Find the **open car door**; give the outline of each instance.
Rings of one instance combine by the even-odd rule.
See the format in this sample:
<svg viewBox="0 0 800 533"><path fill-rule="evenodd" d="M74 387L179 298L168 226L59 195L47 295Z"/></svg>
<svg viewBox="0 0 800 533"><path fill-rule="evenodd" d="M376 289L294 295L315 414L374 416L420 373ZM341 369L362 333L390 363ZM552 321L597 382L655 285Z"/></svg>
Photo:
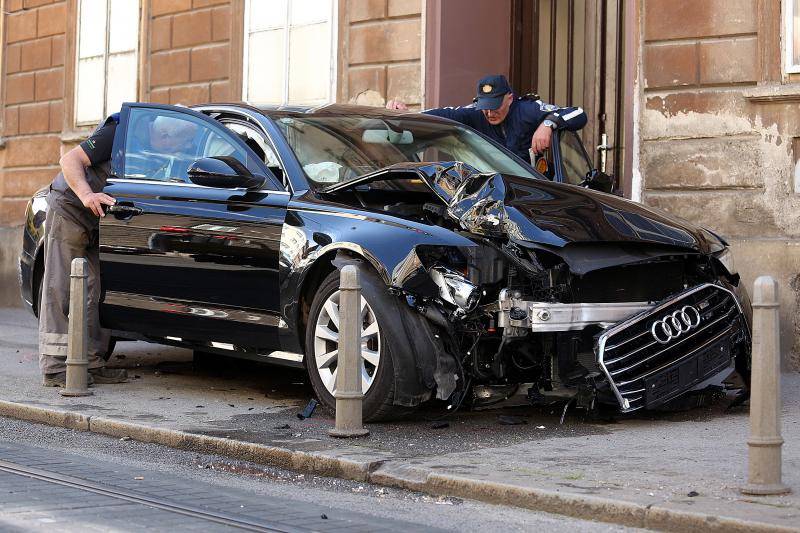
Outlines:
<svg viewBox="0 0 800 533"><path fill-rule="evenodd" d="M100 309L103 326L186 342L198 339L213 339L213 347L233 350L274 349L278 346L279 300L278 263L281 232L289 196L262 161L239 136L204 114L182 107L135 103L123 104L112 157L112 174L105 191L117 200L100 222L100 259L104 294Z"/></svg>
<svg viewBox="0 0 800 533"><path fill-rule="evenodd" d="M594 167L577 132L565 130L558 130L553 133L552 143L553 171L553 180L559 182L582 186L608 193L614 192L614 179Z"/></svg>

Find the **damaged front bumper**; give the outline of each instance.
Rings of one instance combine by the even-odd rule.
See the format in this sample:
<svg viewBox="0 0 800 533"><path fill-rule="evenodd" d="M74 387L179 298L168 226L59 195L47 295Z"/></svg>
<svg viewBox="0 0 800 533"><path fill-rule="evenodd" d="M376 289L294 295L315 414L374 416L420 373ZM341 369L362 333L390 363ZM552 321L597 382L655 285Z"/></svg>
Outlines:
<svg viewBox="0 0 800 533"><path fill-rule="evenodd" d="M514 327L537 332L551 332L580 330L591 325L598 325L604 328L611 326L624 319L650 309L654 306L646 302L598 303L565 303L528 301L521 299L519 295L507 289L500 291L499 302L498 326L503 328Z"/></svg>
<svg viewBox="0 0 800 533"><path fill-rule="evenodd" d="M749 331L744 308L735 293L717 284L705 283L689 289L655 304L644 302L600 303L565 303L526 301L510 290L501 291L498 303L497 326L503 328L505 336L521 337L533 333L551 333L581 330L591 326L598 326L600 333L595 337L593 378L601 397L617 403L622 412L655 408L687 392L712 383L718 384L734 370L734 354L749 341Z"/></svg>
<svg viewBox="0 0 800 533"><path fill-rule="evenodd" d="M651 309L629 318L602 333L597 340L595 351L598 364L624 413L642 408L653 409L732 369L736 349L750 339L744 312L734 293L719 285L707 283L692 288L662 302Z"/></svg>

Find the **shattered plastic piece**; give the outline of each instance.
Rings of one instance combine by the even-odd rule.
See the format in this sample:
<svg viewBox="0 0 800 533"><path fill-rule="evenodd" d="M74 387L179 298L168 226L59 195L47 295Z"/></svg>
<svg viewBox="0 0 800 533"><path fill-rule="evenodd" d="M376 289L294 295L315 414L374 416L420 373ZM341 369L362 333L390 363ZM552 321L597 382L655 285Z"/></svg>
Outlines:
<svg viewBox="0 0 800 533"><path fill-rule="evenodd" d="M299 413L297 413L297 417L301 420L303 420L312 416L319 402L315 399L311 399L308 403L303 411Z"/></svg>
<svg viewBox="0 0 800 533"><path fill-rule="evenodd" d="M131 437L129 436L124 436L119 439L121 441L130 441L131 439Z"/></svg>
<svg viewBox="0 0 800 533"><path fill-rule="evenodd" d="M502 425L518 425L527 424L527 420L523 419L522 417L505 415L498 415L498 422Z"/></svg>
<svg viewBox="0 0 800 533"><path fill-rule="evenodd" d="M699 493L693 490L686 495L689 497L694 497L699 496Z"/></svg>
<svg viewBox="0 0 800 533"><path fill-rule="evenodd" d="M446 428L450 426L449 422L443 421L437 421L439 422L434 422L431 426L432 429L441 429Z"/></svg>
<svg viewBox="0 0 800 533"><path fill-rule="evenodd" d="M132 479L136 480L144 480L144 477L142 476L137 476Z"/></svg>
<svg viewBox="0 0 800 533"><path fill-rule="evenodd" d="M290 429L290 425L288 424L282 424L284 425L274 426L273 429Z"/></svg>
<svg viewBox="0 0 800 533"><path fill-rule="evenodd" d="M321 514L321 519L328 519L327 515L325 514Z"/></svg>
<svg viewBox="0 0 800 533"><path fill-rule="evenodd" d="M547 428L543 425L539 425L541 426L536 426L536 429L545 429Z"/></svg>

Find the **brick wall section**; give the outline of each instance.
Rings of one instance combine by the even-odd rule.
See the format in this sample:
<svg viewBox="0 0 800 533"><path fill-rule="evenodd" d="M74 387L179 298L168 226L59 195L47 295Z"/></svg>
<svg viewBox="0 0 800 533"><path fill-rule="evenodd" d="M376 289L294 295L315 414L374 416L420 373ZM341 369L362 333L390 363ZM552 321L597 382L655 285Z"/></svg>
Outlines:
<svg viewBox="0 0 800 533"><path fill-rule="evenodd" d="M66 5L64 1L44 0L9 0L4 4L7 11L5 41L5 78L2 83L5 94L1 135L5 143L2 156L3 163L0 169L0 227L22 224L25 205L33 192L50 181L58 169L57 165L60 154L59 134L63 119L65 30L66 26Z"/></svg>
<svg viewBox="0 0 800 533"><path fill-rule="evenodd" d="M347 52L339 79L344 88L343 100L380 106L388 99L396 98L404 101L411 106L419 106L422 101L421 70L422 44L422 0L347 0L346 5L345 22L346 26L344 40L347 45Z"/></svg>
<svg viewBox="0 0 800 533"><path fill-rule="evenodd" d="M238 91L232 91L230 85L230 49L231 9L230 0L152 0L150 15L150 39L151 55L149 65L150 101L163 103L191 105L211 101L228 101L239 98Z"/></svg>

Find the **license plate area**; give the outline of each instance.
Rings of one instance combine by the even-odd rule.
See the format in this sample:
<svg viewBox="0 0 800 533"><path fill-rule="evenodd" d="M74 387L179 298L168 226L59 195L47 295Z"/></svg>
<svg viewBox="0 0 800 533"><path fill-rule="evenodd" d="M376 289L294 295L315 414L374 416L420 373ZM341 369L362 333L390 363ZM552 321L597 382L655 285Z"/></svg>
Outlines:
<svg viewBox="0 0 800 533"><path fill-rule="evenodd" d="M688 359L661 371L645 379L645 404L647 408L655 407L709 377L719 370L730 364L731 356L731 346L730 339L724 338L703 349Z"/></svg>

